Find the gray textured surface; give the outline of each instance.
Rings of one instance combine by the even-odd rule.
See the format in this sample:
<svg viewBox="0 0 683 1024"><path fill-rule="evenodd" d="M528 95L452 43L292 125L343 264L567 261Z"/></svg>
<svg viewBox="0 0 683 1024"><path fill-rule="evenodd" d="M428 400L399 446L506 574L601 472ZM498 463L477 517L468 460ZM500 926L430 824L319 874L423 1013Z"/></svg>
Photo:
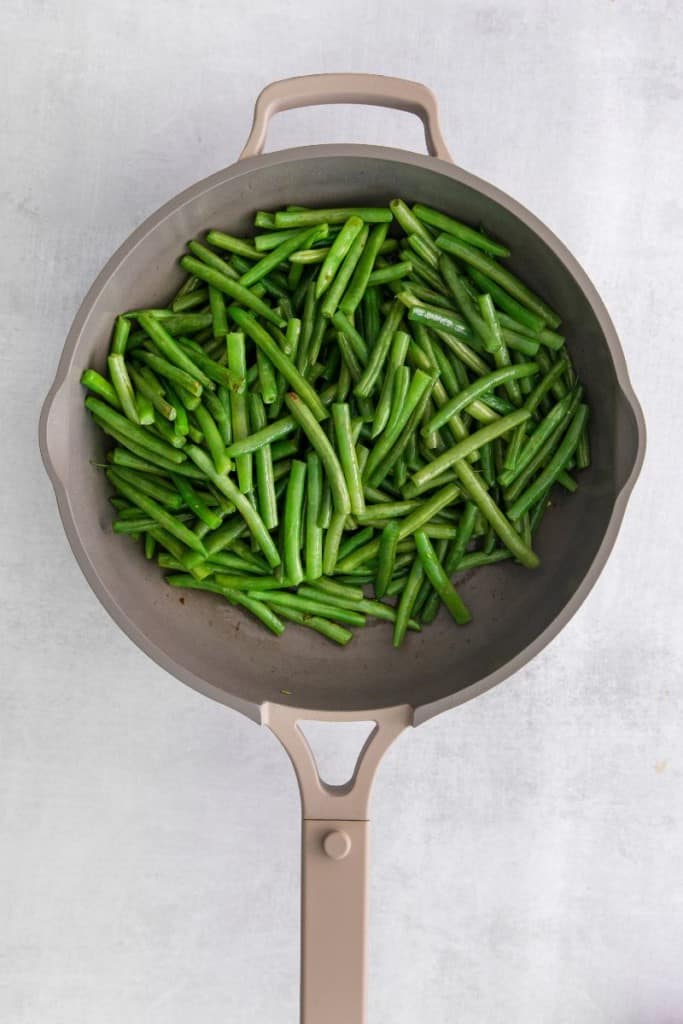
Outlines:
<svg viewBox="0 0 683 1024"><path fill-rule="evenodd" d="M11 1024L247 1024L296 1020L298 833L296 786L274 738L165 676L118 633L90 593L67 549L35 445L36 417L70 321L94 273L139 220L179 189L235 158L247 133L252 99L267 79L320 70L367 70L423 79L440 95L444 133L458 161L528 204L567 243L596 283L616 323L649 424L650 451L614 556L587 604L549 650L503 687L403 738L388 757L376 787L371 922L371 1021L509 1024L678 1024L683 1017L683 915L681 539L676 512L682 477L672 453L683 422L673 391L683 369L675 328L683 316L679 271L681 263L681 19L674 3L428 4L435 32L419 39L414 4L300 4L285 15L273 0L249 4L22 3L9 0L3 11L4 112L0 121L3 329L0 419L5 442L0 589L4 643L0 652L0 1019ZM273 126L271 146L347 140L423 146L418 123L396 113L320 108L283 115Z"/></svg>

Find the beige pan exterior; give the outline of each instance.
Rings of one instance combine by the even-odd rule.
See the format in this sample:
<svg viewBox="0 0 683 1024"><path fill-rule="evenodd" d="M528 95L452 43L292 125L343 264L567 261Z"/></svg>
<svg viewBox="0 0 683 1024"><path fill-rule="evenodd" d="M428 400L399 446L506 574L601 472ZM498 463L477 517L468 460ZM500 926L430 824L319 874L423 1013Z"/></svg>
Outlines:
<svg viewBox="0 0 683 1024"><path fill-rule="evenodd" d="M257 99L252 131L238 163L188 189L149 218L114 255L90 289L69 333L54 383L40 415L40 447L72 550L96 595L122 629L148 655L188 685L270 727L282 741L296 769L303 805L302 1017L303 1024L361 1024L365 1019L365 951L367 807L374 772L385 749L400 732L489 689L523 666L557 634L588 594L610 553L644 456L645 430L617 336L599 296L574 258L539 220L499 190L453 165L441 135L434 95L420 84L370 75L319 75L273 83ZM164 301L181 280L175 262L187 239L211 227L247 231L255 208L273 209L294 201L317 206L385 202L396 195L440 207L469 222L483 223L512 246L512 264L563 314L571 351L592 407L593 464L570 501L560 497L537 537L542 567L531 574L509 563L489 568L463 583L463 593L476 612L473 624L459 631L444 616L396 653L383 626L365 629L348 649L335 650L323 639L295 627L272 639L237 610L219 605L212 596L193 592L181 606L177 594L161 585L158 571L111 533L105 479L89 462L103 450L103 442L84 411L79 378L84 367L104 364L114 315L122 309ZM408 110L423 120L429 157L387 148L354 145L306 147L262 156L269 118L280 110L320 103L365 103ZM323 785L297 720L376 721L350 786L336 788Z"/></svg>

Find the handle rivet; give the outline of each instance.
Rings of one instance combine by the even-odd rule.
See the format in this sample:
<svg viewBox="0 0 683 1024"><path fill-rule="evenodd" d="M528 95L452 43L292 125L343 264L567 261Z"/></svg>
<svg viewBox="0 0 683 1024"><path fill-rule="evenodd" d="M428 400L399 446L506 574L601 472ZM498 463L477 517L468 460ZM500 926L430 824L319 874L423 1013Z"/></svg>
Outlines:
<svg viewBox="0 0 683 1024"><path fill-rule="evenodd" d="M342 831L331 831L325 835L322 842L323 848L326 854L330 859L337 860L342 860L347 856L351 849L351 840L348 834Z"/></svg>

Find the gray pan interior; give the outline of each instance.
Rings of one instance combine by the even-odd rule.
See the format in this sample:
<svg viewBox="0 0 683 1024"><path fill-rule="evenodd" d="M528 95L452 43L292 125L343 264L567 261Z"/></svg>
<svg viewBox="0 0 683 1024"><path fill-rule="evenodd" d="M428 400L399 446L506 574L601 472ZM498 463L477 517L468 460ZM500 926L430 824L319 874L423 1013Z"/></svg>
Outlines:
<svg viewBox="0 0 683 1024"><path fill-rule="evenodd" d="M320 146L279 152L235 164L182 193L146 221L109 261L87 295L70 332L54 384L42 411L40 431L41 447L71 547L95 593L122 629L149 655L184 682L258 720L261 702L274 701L324 711L352 711L407 703L414 707L416 723L478 694L513 673L544 647L576 610L595 581L613 545L645 449L642 413L630 385L620 345L605 309L588 278L562 244L534 216L494 187L443 161L398 150L361 146ZM164 587L158 567L145 562L138 548L111 533L111 510L105 478L90 462L100 460L106 444L84 410L79 377L86 366L104 367L114 314L124 309L165 303L182 280L176 261L187 240L214 226L236 233L249 231L254 210L276 208L289 203L320 205L385 203L395 195L433 205L504 238L514 253L509 265L530 281L563 317L571 352L592 407L593 462L573 497L557 495L556 507L546 516L536 542L543 566L532 572L508 563L478 571L462 584L462 593L474 612L472 625L458 629L445 614L421 634L412 634L400 652L392 650L390 629L380 624L360 631L348 648L339 649L309 631L292 626L277 640L243 613L210 595Z"/></svg>

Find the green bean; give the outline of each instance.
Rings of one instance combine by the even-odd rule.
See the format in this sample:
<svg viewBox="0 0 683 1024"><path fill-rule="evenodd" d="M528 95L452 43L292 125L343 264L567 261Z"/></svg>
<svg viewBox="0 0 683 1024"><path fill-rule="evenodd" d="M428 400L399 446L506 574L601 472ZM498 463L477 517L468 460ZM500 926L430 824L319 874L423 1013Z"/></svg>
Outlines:
<svg viewBox="0 0 683 1024"><path fill-rule="evenodd" d="M340 232L335 239L326 256L317 278L315 292L316 299L320 299L332 282L340 266L350 249L354 241L363 228L363 222L358 216L351 216L346 221Z"/></svg>
<svg viewBox="0 0 683 1024"><path fill-rule="evenodd" d="M111 408L105 403L94 397L88 397L85 402L87 408L96 415L101 422L114 430L123 438L129 439L140 447L148 450L172 463L179 463L185 460L185 455L163 441L154 437L150 432L134 424Z"/></svg>
<svg viewBox="0 0 683 1024"><path fill-rule="evenodd" d="M247 258L255 260L259 258L259 254L251 242L217 230L210 230L207 234L206 239L209 245L240 255Z"/></svg>
<svg viewBox="0 0 683 1024"><path fill-rule="evenodd" d="M360 305L355 313L349 314L354 320L360 331L362 327L362 335L369 346L374 346L380 331L380 290L376 288L366 288Z"/></svg>
<svg viewBox="0 0 683 1024"><path fill-rule="evenodd" d="M203 385L196 378L165 359L152 353L141 351L135 355L155 372L178 385L194 397L199 398L203 392Z"/></svg>
<svg viewBox="0 0 683 1024"><path fill-rule="evenodd" d="M359 626L364 625L366 620L364 615L356 611L328 604L320 598L307 598L285 591L261 591L256 588L248 594L271 605L277 610L285 608L350 625Z"/></svg>
<svg viewBox="0 0 683 1024"><path fill-rule="evenodd" d="M182 257L181 264L186 271L194 274L228 296L235 302L239 302L248 309L279 327L285 326L284 320L264 302L238 281L234 281L226 275L203 264L199 261L191 257Z"/></svg>
<svg viewBox="0 0 683 1024"><path fill-rule="evenodd" d="M414 233L409 235L402 246L407 254L409 248L410 250L434 270L438 271L439 251L435 246L432 237L427 241L418 234Z"/></svg>
<svg viewBox="0 0 683 1024"><path fill-rule="evenodd" d="M531 362L501 368L486 374L461 391L440 408L433 418L428 423L423 434L442 427L455 415L465 410L469 411L469 407L473 401L509 380L515 378L535 375L538 371L538 363Z"/></svg>
<svg viewBox="0 0 683 1024"><path fill-rule="evenodd" d="M257 352L257 361L259 380L262 398L265 404L271 405L277 400L277 381L275 371L273 365L264 353L259 349Z"/></svg>
<svg viewBox="0 0 683 1024"><path fill-rule="evenodd" d="M221 434L213 418L204 405L200 405L193 412L212 458L216 473L223 474L232 468L232 461L227 455Z"/></svg>
<svg viewBox="0 0 683 1024"><path fill-rule="evenodd" d="M296 455L299 450L299 443L296 439L292 440L285 439L272 444L271 449L273 461L275 463L288 459L292 455ZM286 467L288 473L289 471L289 465L287 462Z"/></svg>
<svg viewBox="0 0 683 1024"><path fill-rule="evenodd" d="M313 629L327 638L342 646L346 645L353 637L352 632L334 622L309 613L304 613L281 604L278 609L279 615L301 626Z"/></svg>
<svg viewBox="0 0 683 1024"><path fill-rule="evenodd" d="M188 353L190 357L212 382L240 394L244 392L246 384L245 376L237 374L233 370L208 356L197 343L187 338L179 337L178 342ZM225 336L221 348L225 343Z"/></svg>
<svg viewBox="0 0 683 1024"><path fill-rule="evenodd" d="M339 333L341 333L348 344L348 348L352 351L359 363L364 367L366 366L369 358L369 352L366 342L347 317L338 310L332 317L332 321Z"/></svg>
<svg viewBox="0 0 683 1024"><path fill-rule="evenodd" d="M539 500L560 474L579 443L588 415L588 407L584 404L579 404L569 427L561 443L547 465L536 479L514 502L508 509L508 517L513 521L520 518L535 502Z"/></svg>
<svg viewBox="0 0 683 1024"><path fill-rule="evenodd" d="M126 448L116 447L107 456L114 465L137 470L144 473L159 476L167 476L171 472L177 472L185 477L193 479L201 479L201 474L195 468L185 464L178 466L170 462L163 465L158 465L147 458L148 454L153 457L152 453L145 452L145 456L138 455ZM163 464L166 460L160 460ZM145 450L141 448L141 452Z"/></svg>
<svg viewBox="0 0 683 1024"><path fill-rule="evenodd" d="M296 368L292 362L281 350L264 328L260 326L251 315L235 306L231 306L228 311L235 322L256 344L265 354L306 404L316 419L324 419L327 415L326 409L315 391Z"/></svg>
<svg viewBox="0 0 683 1024"><path fill-rule="evenodd" d="M172 474L171 478L175 486L185 505L193 511L197 517L211 529L214 530L221 526L222 519L219 515L207 506L205 501L199 496L188 480L177 474Z"/></svg>
<svg viewBox="0 0 683 1024"><path fill-rule="evenodd" d="M439 594L434 588L429 578L425 575L413 609L414 616L418 618L421 624L428 625L437 617L442 602ZM436 559L441 563L446 554L449 542L445 540L438 540L435 546Z"/></svg>
<svg viewBox="0 0 683 1024"><path fill-rule="evenodd" d="M312 581L309 589L313 589L326 595L325 599L332 604L331 598L340 599L345 599L357 603L364 600L364 594L361 588L343 584L333 579L322 576Z"/></svg>
<svg viewBox="0 0 683 1024"><path fill-rule="evenodd" d="M92 369L87 369L82 374L80 380L81 384L96 395L103 399L116 410L121 410L121 405L115 389L109 381L96 371Z"/></svg>
<svg viewBox="0 0 683 1024"><path fill-rule="evenodd" d="M575 413L582 396L582 388L578 388L569 395L569 403L564 416L547 437L542 445L533 455L528 463L515 477L512 482L504 486L504 497L508 504L514 502L525 489L537 472L541 470L552 456L561 438Z"/></svg>
<svg viewBox="0 0 683 1024"><path fill-rule="evenodd" d="M138 471L129 468L115 467L117 476L134 486L142 493L154 499L171 510L177 511L183 506L183 499L178 493L158 480Z"/></svg>
<svg viewBox="0 0 683 1024"><path fill-rule="evenodd" d="M414 270L405 284L405 288L409 289L413 283L420 284L420 280L426 283L427 286L437 292L441 292L445 290L445 285L438 271L434 269L430 263L420 257L414 250L411 250L410 259ZM411 248L406 244L406 248Z"/></svg>
<svg viewBox="0 0 683 1024"><path fill-rule="evenodd" d="M213 389L214 385L210 378L204 373L183 348L165 329L162 322L156 320L146 314L140 314L137 320L153 342L155 350L168 362L183 371L191 378L208 388Z"/></svg>
<svg viewBox="0 0 683 1024"><path fill-rule="evenodd" d="M338 553L338 559L342 560L355 551L367 544L374 537L374 529L369 527L350 534L340 545Z"/></svg>
<svg viewBox="0 0 683 1024"><path fill-rule="evenodd" d="M224 427L225 419L230 415L229 406L227 410L224 404L215 392L205 391L202 399L202 403L207 409L218 426L221 437L223 443Z"/></svg>
<svg viewBox="0 0 683 1024"><path fill-rule="evenodd" d="M320 249L301 249L291 254L288 258L291 263L294 263L307 265L323 263L330 250L329 247Z"/></svg>
<svg viewBox="0 0 683 1024"><path fill-rule="evenodd" d="M360 302L368 286L368 281L381 247L385 240L388 227L388 223L379 223L370 233L363 251L346 290L339 304L340 311L348 316L353 313ZM387 210L390 220L392 214Z"/></svg>
<svg viewBox="0 0 683 1024"><path fill-rule="evenodd" d="M417 401L401 432L378 464L373 468L369 482L376 486L382 484L386 476L398 462L402 467L400 478L397 467L396 476L396 485L400 488L404 488L407 478L407 457L403 460L403 453L408 452L411 441L415 442L415 434L418 426L421 421L437 375L433 375L424 389L420 393ZM406 407L410 408L411 402L410 388L406 401ZM416 445L412 451L416 452ZM385 441L384 435L381 441Z"/></svg>
<svg viewBox="0 0 683 1024"><path fill-rule="evenodd" d="M459 520L456 537L452 544L448 549L444 564L444 570L448 576L452 575L459 567L466 553L472 538L478 514L478 507L473 501L467 501Z"/></svg>
<svg viewBox="0 0 683 1024"><path fill-rule="evenodd" d="M140 420L136 405L136 398L126 366L124 356L117 353L112 353L107 358L109 374L119 402L120 407L127 418L134 424L139 424Z"/></svg>
<svg viewBox="0 0 683 1024"><path fill-rule="evenodd" d="M393 633L393 645L396 649L402 645L419 591L424 578L424 571L420 558L415 558L398 603Z"/></svg>
<svg viewBox="0 0 683 1024"><path fill-rule="evenodd" d="M274 310L279 313L279 303L288 297L286 276L280 271L274 268L270 273L263 274L257 282L248 286L250 292L260 298L265 294L269 294L278 299L278 309ZM242 283L241 278L253 272L255 265L239 255L232 255L231 266L241 275L238 279Z"/></svg>
<svg viewBox="0 0 683 1024"><path fill-rule="evenodd" d="M227 335L227 354L228 366L233 373L240 377L246 377L246 359L245 338L243 332L232 332ZM234 394L231 398L230 406L231 410L232 433L234 441L238 442L249 436L249 423L246 396ZM236 459L236 468L240 491L247 494L252 488L252 478L253 462L250 454L241 454Z"/></svg>
<svg viewBox="0 0 683 1024"><path fill-rule="evenodd" d="M334 574L339 554L339 550L341 539L346 523L347 517L345 513L333 512L324 538L323 553L323 560L322 565L324 574L328 576Z"/></svg>
<svg viewBox="0 0 683 1024"><path fill-rule="evenodd" d="M352 431L349 405L345 403L335 403L332 407L332 411L337 450L350 501L350 510L353 515L361 515L365 509L365 502Z"/></svg>
<svg viewBox="0 0 683 1024"><path fill-rule="evenodd" d="M323 317L329 319L334 315L366 246L369 235L369 227L361 222L361 228L357 233L350 246L338 270L323 302L320 311ZM325 265L322 266L321 275L325 270ZM331 260L332 256L327 257Z"/></svg>
<svg viewBox="0 0 683 1024"><path fill-rule="evenodd" d="M381 329L362 376L354 390L354 394L360 398L367 398L374 391L388 353L395 332L399 327L403 313L401 304L394 301Z"/></svg>
<svg viewBox="0 0 683 1024"><path fill-rule="evenodd" d="M471 279L478 287L480 292L489 294L498 308L508 314L513 321L523 325L535 331L541 331L546 323L545 318L531 311L515 299L503 288L489 277L478 270L473 266L468 266L467 271Z"/></svg>
<svg viewBox="0 0 683 1024"><path fill-rule="evenodd" d="M264 554L269 565L274 568L280 564L281 560L276 547L263 521L248 499L228 477L217 473L210 459L201 449L195 446L188 446L188 455L218 489L222 493L231 501L244 520L256 542Z"/></svg>
<svg viewBox="0 0 683 1024"><path fill-rule="evenodd" d="M393 575L400 529L398 521L391 521L384 528L380 537L378 556L378 568L374 587L376 596L379 600L385 595L388 585Z"/></svg>
<svg viewBox="0 0 683 1024"><path fill-rule="evenodd" d="M302 321L297 318L293 317L288 320L283 344L281 346L284 353L292 360L296 356L301 337L302 325Z"/></svg>
<svg viewBox="0 0 683 1024"><path fill-rule="evenodd" d="M427 307L419 304L410 306L408 317L410 321L433 329L437 329L455 337L472 340L472 333L465 321L447 309ZM398 296L400 301L403 296Z"/></svg>
<svg viewBox="0 0 683 1024"><path fill-rule="evenodd" d="M396 619L396 609L392 606L381 601L364 598L361 588L343 587L345 589L360 592L361 598L350 598L342 595L320 590L316 585L308 586L304 585L298 588L298 594L303 597L322 599L332 606L354 610L373 618L393 623ZM408 623L409 629L419 632L421 628L420 624L414 619L410 619Z"/></svg>
<svg viewBox="0 0 683 1024"><path fill-rule="evenodd" d="M481 316L467 290L464 278L461 278L453 261L446 253L442 253L439 260L439 269L464 318L475 337L479 339L487 352L494 352L502 343L502 338L499 330L494 333L487 321Z"/></svg>
<svg viewBox="0 0 683 1024"><path fill-rule="evenodd" d="M111 353L123 355L125 354L130 331L130 320L124 316L119 316L116 318L111 349Z"/></svg>
<svg viewBox="0 0 683 1024"><path fill-rule="evenodd" d="M413 376L408 389L402 406L392 425L391 431L385 429L371 453L366 466L365 479L376 486L377 482L374 478L375 472L382 461L389 453L424 395L428 392L434 378L418 369Z"/></svg>
<svg viewBox="0 0 683 1024"><path fill-rule="evenodd" d="M411 381L411 375L408 367L397 364L391 376L391 393L388 419L383 429L388 438L397 438L401 430L401 424L404 414L405 404ZM379 415L382 399L381 394L376 415ZM373 419L372 431L375 437L375 421ZM396 332L395 338L400 333Z"/></svg>
<svg viewBox="0 0 683 1024"><path fill-rule="evenodd" d="M429 231L424 224L407 205L402 199L395 199L390 201L389 206L394 217L407 236L416 235L420 237L427 246L430 246L434 254L438 255L438 251L434 245L433 238Z"/></svg>
<svg viewBox="0 0 683 1024"><path fill-rule="evenodd" d="M429 580L453 618L459 625L463 625L471 621L471 614L450 581L438 559L434 548L426 534L422 531L418 531L415 535L418 555L425 573Z"/></svg>
<svg viewBox="0 0 683 1024"><path fill-rule="evenodd" d="M259 590L262 592L269 590L278 590L282 589L283 581L274 577L238 574L227 574L223 572L217 572L215 576L215 581L217 585L240 591ZM286 583L290 581L284 581Z"/></svg>
<svg viewBox="0 0 683 1024"><path fill-rule="evenodd" d="M476 431L468 437L454 445L413 474L413 482L419 487L437 477L473 452L504 434L529 418L528 410L520 409Z"/></svg>
<svg viewBox="0 0 683 1024"><path fill-rule="evenodd" d="M280 619L272 611L265 602L256 599L250 594L245 594L240 591L225 587L210 581L198 581L189 575L183 574L166 577L166 582L173 586L207 591L221 595L231 604L242 607L249 611L277 636L281 635L284 631L284 626Z"/></svg>
<svg viewBox="0 0 683 1024"><path fill-rule="evenodd" d="M314 452L310 452L307 457L305 531L304 549L305 553L305 579L309 581L316 580L323 575L323 531L318 522L322 497L322 466L319 456Z"/></svg>
<svg viewBox="0 0 683 1024"><path fill-rule="evenodd" d="M208 300L208 292L206 288L200 288L179 298L174 299L171 308L173 312L180 313L200 306L204 306Z"/></svg>
<svg viewBox="0 0 683 1024"><path fill-rule="evenodd" d="M200 286L198 279L192 276L188 276L175 294L174 298L178 298L193 291Z"/></svg>
<svg viewBox="0 0 683 1024"><path fill-rule="evenodd" d="M202 263L229 278L235 281L238 280L239 275L232 266L211 250L202 244L196 241L191 241L188 245L189 252Z"/></svg>
<svg viewBox="0 0 683 1024"><path fill-rule="evenodd" d="M292 415L307 436L311 444L320 457L330 485L334 507L338 513L346 515L351 511L350 497L343 471L338 458L325 433L317 421L313 412L302 400L302 396L290 391L285 397L286 404Z"/></svg>
<svg viewBox="0 0 683 1024"><path fill-rule="evenodd" d="M535 568L540 564L537 556L518 534L508 519L490 496L469 464L466 460L460 460L455 465L455 470L461 481L463 488L471 500L476 503L481 513L490 524L503 543L522 564L528 568Z"/></svg>
<svg viewBox="0 0 683 1024"><path fill-rule="evenodd" d="M508 469L499 476L499 482L504 487L509 487L513 482L528 465L550 435L565 419L571 403L571 396L567 395L557 403L536 428L519 452L515 465L512 469Z"/></svg>
<svg viewBox="0 0 683 1024"><path fill-rule="evenodd" d="M285 575L292 585L298 585L304 578L304 572L301 558L300 529L305 489L305 483L307 467L306 463L294 459L287 487L283 531L283 564Z"/></svg>
<svg viewBox="0 0 683 1024"><path fill-rule="evenodd" d="M150 517L141 515L138 509L132 509L133 516L120 517L112 522L112 531L117 534L131 537L137 540L142 532L146 534L157 526L156 521ZM183 521L191 519L191 515L184 516L182 513L177 516L178 521Z"/></svg>
<svg viewBox="0 0 683 1024"><path fill-rule="evenodd" d="M590 440L586 423L582 432L576 451L576 464L578 469L584 469L590 467L591 461Z"/></svg>
<svg viewBox="0 0 683 1024"><path fill-rule="evenodd" d="M236 440L227 448L227 454L233 458L255 452L261 448L289 435L297 429L297 422L290 416L286 416L270 423L240 440Z"/></svg>
<svg viewBox="0 0 683 1024"><path fill-rule="evenodd" d="M373 287L390 282L402 279L411 273L412 269L412 263L408 261L403 261L398 263L388 265L377 269L372 272L368 279L368 287Z"/></svg>
<svg viewBox="0 0 683 1024"><path fill-rule="evenodd" d="M139 395L145 396L163 417L170 421L174 421L177 416L176 408L163 397L143 374L131 365L129 368L129 373L132 380Z"/></svg>
<svg viewBox="0 0 683 1024"><path fill-rule="evenodd" d="M561 320L554 311L542 300L532 292L514 275L499 265L495 261L476 249L445 234L440 234L436 240L436 245L450 254L455 256L484 273L502 287L511 295L518 300L527 308L544 318L547 324L552 328L559 326Z"/></svg>
<svg viewBox="0 0 683 1024"><path fill-rule="evenodd" d="M275 249L283 242L300 234L300 228L291 228L277 231L277 230L264 233L255 236L253 240L254 247L259 253Z"/></svg>
<svg viewBox="0 0 683 1024"><path fill-rule="evenodd" d="M399 540L403 540L424 526L445 507L453 502L459 494L459 488L457 484L448 484L440 489L435 495L421 503L417 509L402 520L400 525ZM379 539L373 539L340 560L337 567L338 572L343 573L354 570L376 557L379 551Z"/></svg>
<svg viewBox="0 0 683 1024"><path fill-rule="evenodd" d="M344 208L314 209L299 211L278 211L274 217L275 227L279 229L310 226L321 224L342 224L353 216L360 218L364 222L370 223L391 222L392 214L388 208L356 207L342 207Z"/></svg>
<svg viewBox="0 0 683 1024"><path fill-rule="evenodd" d="M263 211L257 211L254 217L254 226L267 229L275 229L275 224L274 215L269 212Z"/></svg>
<svg viewBox="0 0 683 1024"><path fill-rule="evenodd" d="M400 518L415 510L419 506L420 502L414 499L395 501L388 498L386 500L372 505L367 505L364 513L358 516L358 522L362 524L367 520L376 520ZM369 492L372 492L376 489L365 487L366 497Z"/></svg>
<svg viewBox="0 0 683 1024"><path fill-rule="evenodd" d="M481 233L453 218L422 204L414 204L412 211L418 219L432 226L441 232L445 232L465 242L494 256L505 257L510 256L510 250Z"/></svg>
<svg viewBox="0 0 683 1024"><path fill-rule="evenodd" d="M206 555L203 545L194 533L156 501L122 476L120 471L110 469L105 472L109 480L120 493L154 520L165 530L192 549L202 555Z"/></svg>
<svg viewBox="0 0 683 1024"><path fill-rule="evenodd" d="M279 521L271 445L267 442L261 445L255 450L254 461L256 470L257 490L257 504L259 513L267 529L272 530L277 526ZM251 394L248 399L249 403L248 411L251 424L257 428L257 432L262 434L266 429L266 418L265 409L261 397L256 394Z"/></svg>
<svg viewBox="0 0 683 1024"><path fill-rule="evenodd" d="M213 287L209 287L209 301L211 310L213 334L214 338L222 338L227 332L227 319L225 301L222 293Z"/></svg>
<svg viewBox="0 0 683 1024"><path fill-rule="evenodd" d="M328 233L327 224L321 224L313 229L305 228L296 235L285 240L275 249L263 256L257 253L260 258L240 279L240 284L245 287L249 287L269 274L293 253L300 249L310 248L313 242L326 237Z"/></svg>

